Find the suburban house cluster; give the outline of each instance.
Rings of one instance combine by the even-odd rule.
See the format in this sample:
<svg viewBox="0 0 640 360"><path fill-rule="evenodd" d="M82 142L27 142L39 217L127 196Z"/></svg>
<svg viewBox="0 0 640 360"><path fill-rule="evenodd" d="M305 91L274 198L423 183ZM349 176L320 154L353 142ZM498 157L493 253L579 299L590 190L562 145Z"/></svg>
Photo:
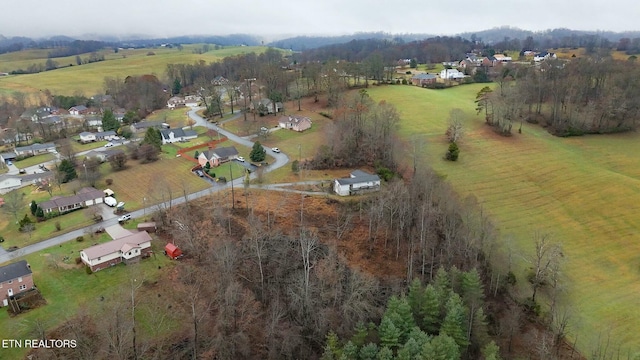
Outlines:
<svg viewBox="0 0 640 360"><path fill-rule="evenodd" d="M30 266L25 260L22 260L11 264L0 267L0 292L3 306L8 306L9 302L14 296L32 289L35 287Z"/></svg>
<svg viewBox="0 0 640 360"><path fill-rule="evenodd" d="M147 231L139 231L141 232L132 233L105 243L96 245L83 250L80 253L81 260L94 272L122 263L129 264L137 262L142 258L151 255L151 243L152 239Z"/></svg>

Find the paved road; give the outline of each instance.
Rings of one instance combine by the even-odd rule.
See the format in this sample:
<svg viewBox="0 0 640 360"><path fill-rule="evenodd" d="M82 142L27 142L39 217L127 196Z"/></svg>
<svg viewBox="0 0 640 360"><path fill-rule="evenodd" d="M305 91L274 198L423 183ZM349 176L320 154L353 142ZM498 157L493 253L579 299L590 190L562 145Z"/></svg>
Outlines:
<svg viewBox="0 0 640 360"><path fill-rule="evenodd" d="M20 257L71 241L79 236L83 236L86 232L91 230L98 226L105 228L118 224L117 217L106 219L102 222L96 225L83 228L51 238L35 244L27 246L14 252L0 253L0 264L11 260ZM160 208L169 208L174 205L182 204L186 201L206 196L218 191L229 188L233 185L239 187L243 186L244 177L240 177L232 181L228 182L224 185L215 184L210 188L162 203L131 212L132 218L137 218L142 216L147 212L151 213ZM208 122L195 112L203 108L193 108L188 113L191 118L195 121L197 126L203 126L217 131L232 141L248 147L253 147L253 142L238 136ZM287 164L289 160L288 155L281 153L274 153L268 148L264 147L267 152L277 160L265 168L265 172L269 172L274 170ZM252 173L250 177L255 178L256 174Z"/></svg>

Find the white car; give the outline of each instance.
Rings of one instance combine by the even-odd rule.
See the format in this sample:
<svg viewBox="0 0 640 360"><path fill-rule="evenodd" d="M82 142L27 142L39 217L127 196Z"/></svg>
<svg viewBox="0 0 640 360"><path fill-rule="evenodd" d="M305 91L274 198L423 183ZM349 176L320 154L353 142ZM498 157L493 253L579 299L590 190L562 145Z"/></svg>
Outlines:
<svg viewBox="0 0 640 360"><path fill-rule="evenodd" d="M131 219L131 214L126 214L118 218L118 222L125 222Z"/></svg>
<svg viewBox="0 0 640 360"><path fill-rule="evenodd" d="M244 157L240 156L236 159L241 162L245 162L245 161Z"/></svg>
<svg viewBox="0 0 640 360"><path fill-rule="evenodd" d="M276 147L275 147L271 149L274 153L280 153L280 149Z"/></svg>
<svg viewBox="0 0 640 360"><path fill-rule="evenodd" d="M115 145L111 142L108 142L108 143L103 146L106 147L111 147Z"/></svg>

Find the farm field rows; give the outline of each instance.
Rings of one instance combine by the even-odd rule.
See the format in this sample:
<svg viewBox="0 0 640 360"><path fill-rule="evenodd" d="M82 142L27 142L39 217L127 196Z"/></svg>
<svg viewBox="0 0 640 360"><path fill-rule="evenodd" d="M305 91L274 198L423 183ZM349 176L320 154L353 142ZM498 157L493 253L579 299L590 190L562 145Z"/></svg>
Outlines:
<svg viewBox="0 0 640 360"><path fill-rule="evenodd" d="M532 294L524 275L527 264L522 259L534 252L534 232L548 233L563 249L563 283L562 302L571 312L570 339L578 339L577 347L585 354L589 354L610 335L609 349L620 349L621 356L640 349L640 296L640 224L637 220L637 212L640 208L640 136L636 134L603 135L568 138L553 137L538 125L523 124L522 134L518 134L516 124L513 137L506 138L496 135L475 112L474 97L483 85L476 84L445 90L430 90L407 86L389 86L367 90L374 99L385 100L396 105L401 113L400 133L407 140L416 137L425 139L424 160L439 173L443 174L461 196L474 195L485 210L490 212L500 231L502 253L511 249L517 271L518 289L523 298ZM444 134L448 123L448 113L451 108L461 108L467 115L465 136L460 144L460 159L454 163L442 160L447 144Z"/></svg>

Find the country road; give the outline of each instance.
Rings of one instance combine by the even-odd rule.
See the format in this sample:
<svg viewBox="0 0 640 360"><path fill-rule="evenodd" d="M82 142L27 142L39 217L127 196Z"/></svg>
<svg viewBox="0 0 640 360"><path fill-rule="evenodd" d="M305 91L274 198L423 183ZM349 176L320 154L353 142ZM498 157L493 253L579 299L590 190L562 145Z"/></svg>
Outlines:
<svg viewBox="0 0 640 360"><path fill-rule="evenodd" d="M17 258L55 246L65 243L85 234L96 226L96 225L86 227L53 237L43 241L25 247L12 252L0 251L0 264L4 263ZM147 212L152 213L157 209L162 207L166 208L183 203L188 200L194 199L209 195L215 192L230 188L232 184L239 187L243 186L244 178L242 176L229 182L224 185L214 184L210 188L193 193L166 202L150 206L129 213L134 218L142 216ZM254 143L249 140L236 135L219 127L214 124L208 122L203 118L197 115L197 111L203 108L192 108L187 114L196 122L195 126L202 126L216 131L225 136L230 140L243 146L252 147ZM289 162L289 157L283 153L275 153L269 148L264 147L265 151L277 160L265 168L266 173L272 171L285 165ZM106 227L118 224L116 217L100 222L99 226L106 228ZM256 174L252 173L250 177L255 178ZM240 114L230 119L231 120L240 116ZM186 177L191 174L185 174Z"/></svg>

